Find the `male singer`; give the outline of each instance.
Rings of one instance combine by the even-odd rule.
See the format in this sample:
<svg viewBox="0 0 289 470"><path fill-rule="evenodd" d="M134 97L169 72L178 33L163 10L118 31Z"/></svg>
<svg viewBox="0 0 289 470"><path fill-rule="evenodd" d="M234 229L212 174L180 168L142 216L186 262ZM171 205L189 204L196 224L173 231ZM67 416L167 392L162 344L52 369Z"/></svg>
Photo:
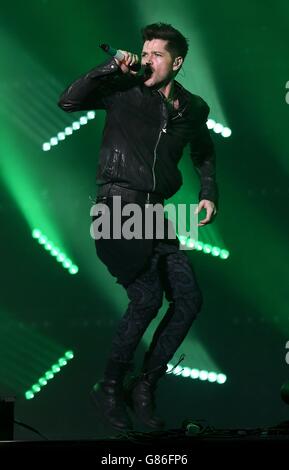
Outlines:
<svg viewBox="0 0 289 470"><path fill-rule="evenodd" d="M206 123L210 108L203 99L185 89L175 78L182 66L188 51L188 42L182 34L169 24L157 23L142 28L141 72L133 70L140 61L137 54L124 51L122 60L111 58L80 77L63 92L58 104L66 112L101 109L106 110L106 118L99 158L97 176L97 202L104 202L113 214L113 198L120 195L122 208L128 203L138 204L144 212L147 204L162 204L179 190L182 184L182 177L178 165L185 146L189 143L192 162L200 180L198 212L205 208L206 216L197 224L201 227L211 222L217 211L218 201L218 190L215 173L215 152ZM97 254L113 276L126 290L129 300L128 307L117 328L105 367L104 376L93 388L92 395L95 404L106 419L116 430L132 429L132 422L126 406L130 407L140 421L153 429L161 429L165 422L155 414L155 391L158 379L165 375L167 366L186 336L202 305L202 294L193 269L186 253L180 249L177 239L122 239L95 239ZM164 291L169 304L169 309L155 332L151 345L145 355L141 373L128 386L124 386L126 375L131 368L134 352L152 319L156 316L162 304ZM126 218L120 218L122 225Z"/></svg>

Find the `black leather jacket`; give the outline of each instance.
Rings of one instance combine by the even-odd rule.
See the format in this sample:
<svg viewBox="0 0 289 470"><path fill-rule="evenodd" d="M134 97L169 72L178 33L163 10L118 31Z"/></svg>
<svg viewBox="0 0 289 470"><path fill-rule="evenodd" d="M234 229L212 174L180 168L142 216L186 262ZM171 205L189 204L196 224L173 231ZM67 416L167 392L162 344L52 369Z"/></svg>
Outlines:
<svg viewBox="0 0 289 470"><path fill-rule="evenodd" d="M97 185L112 182L124 187L141 191L159 193L166 199L176 193L182 184L182 175L178 168L178 163L186 145L190 144L190 154L195 168L200 178L201 187L198 200L207 199L218 205L218 191L215 175L215 156L214 147L206 123L210 108L202 98L189 92L175 80L174 84L175 96L179 101L179 110L170 113L164 96L161 92L145 86L139 76L124 74L112 58L82 76L70 85L61 95L58 104L65 112L101 109L106 109L106 119L97 172Z"/></svg>

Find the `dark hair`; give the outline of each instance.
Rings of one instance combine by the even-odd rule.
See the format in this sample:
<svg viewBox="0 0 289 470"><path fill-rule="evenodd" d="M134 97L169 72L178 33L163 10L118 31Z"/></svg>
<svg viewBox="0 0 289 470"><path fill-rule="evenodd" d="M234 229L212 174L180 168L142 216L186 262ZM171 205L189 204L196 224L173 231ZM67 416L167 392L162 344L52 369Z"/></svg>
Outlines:
<svg viewBox="0 0 289 470"><path fill-rule="evenodd" d="M148 25L141 29L142 36L143 42L154 39L162 39L168 41L166 48L173 58L174 59L180 55L184 60L188 51L188 40L177 30L171 25L166 23L160 22Z"/></svg>

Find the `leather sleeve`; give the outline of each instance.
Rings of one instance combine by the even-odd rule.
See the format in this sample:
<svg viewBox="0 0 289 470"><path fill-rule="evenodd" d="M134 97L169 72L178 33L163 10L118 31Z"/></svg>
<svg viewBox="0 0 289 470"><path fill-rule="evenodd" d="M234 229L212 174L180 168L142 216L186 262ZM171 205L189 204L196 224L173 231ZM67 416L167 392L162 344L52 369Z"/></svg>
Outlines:
<svg viewBox="0 0 289 470"><path fill-rule="evenodd" d="M218 209L219 194L218 187L216 180L216 156L213 142L208 129L206 123L210 109L208 105L202 99L202 105L200 111L198 123L194 128L190 142L190 155L194 165L195 170L199 177L201 188L199 194L199 202L203 199L207 199L214 202Z"/></svg>
<svg viewBox="0 0 289 470"><path fill-rule="evenodd" d="M61 95L57 104L62 109L67 112L73 112L83 110L106 109L111 105L117 92L123 90L130 82L132 76L123 73L113 58L101 64L80 77L66 88Z"/></svg>

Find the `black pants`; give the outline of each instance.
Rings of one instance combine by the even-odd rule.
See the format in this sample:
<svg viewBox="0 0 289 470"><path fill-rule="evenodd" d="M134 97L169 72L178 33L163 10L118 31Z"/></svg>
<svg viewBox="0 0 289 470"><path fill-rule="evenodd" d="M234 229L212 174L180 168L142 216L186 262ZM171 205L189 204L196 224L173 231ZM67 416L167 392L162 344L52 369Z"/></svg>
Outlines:
<svg viewBox="0 0 289 470"><path fill-rule="evenodd" d="M107 267L111 273L126 290L129 299L129 303L126 311L119 323L113 340L107 368L115 361L120 362L130 362L138 345L151 321L156 317L159 310L162 305L164 292L169 304L169 308L159 325L153 337L152 342L145 356L146 368L153 368L159 365L165 365L170 361L186 336L202 305L202 294L186 252L179 249L179 244L177 240L105 240L95 240L96 250L99 258ZM110 209L111 218L113 213L113 205L110 197L106 202Z"/></svg>
<svg viewBox="0 0 289 470"><path fill-rule="evenodd" d="M157 247L147 271L134 280L126 289L129 299L129 305L123 317L120 321L112 343L110 358L114 361L131 361L135 350L150 323L156 316L162 304L164 291L170 306L167 311L154 334L150 347L146 354L146 370L161 365L167 364L183 341L202 306L202 294L198 285L194 271L190 264L186 253L176 248L169 247L164 243L160 242Z"/></svg>

